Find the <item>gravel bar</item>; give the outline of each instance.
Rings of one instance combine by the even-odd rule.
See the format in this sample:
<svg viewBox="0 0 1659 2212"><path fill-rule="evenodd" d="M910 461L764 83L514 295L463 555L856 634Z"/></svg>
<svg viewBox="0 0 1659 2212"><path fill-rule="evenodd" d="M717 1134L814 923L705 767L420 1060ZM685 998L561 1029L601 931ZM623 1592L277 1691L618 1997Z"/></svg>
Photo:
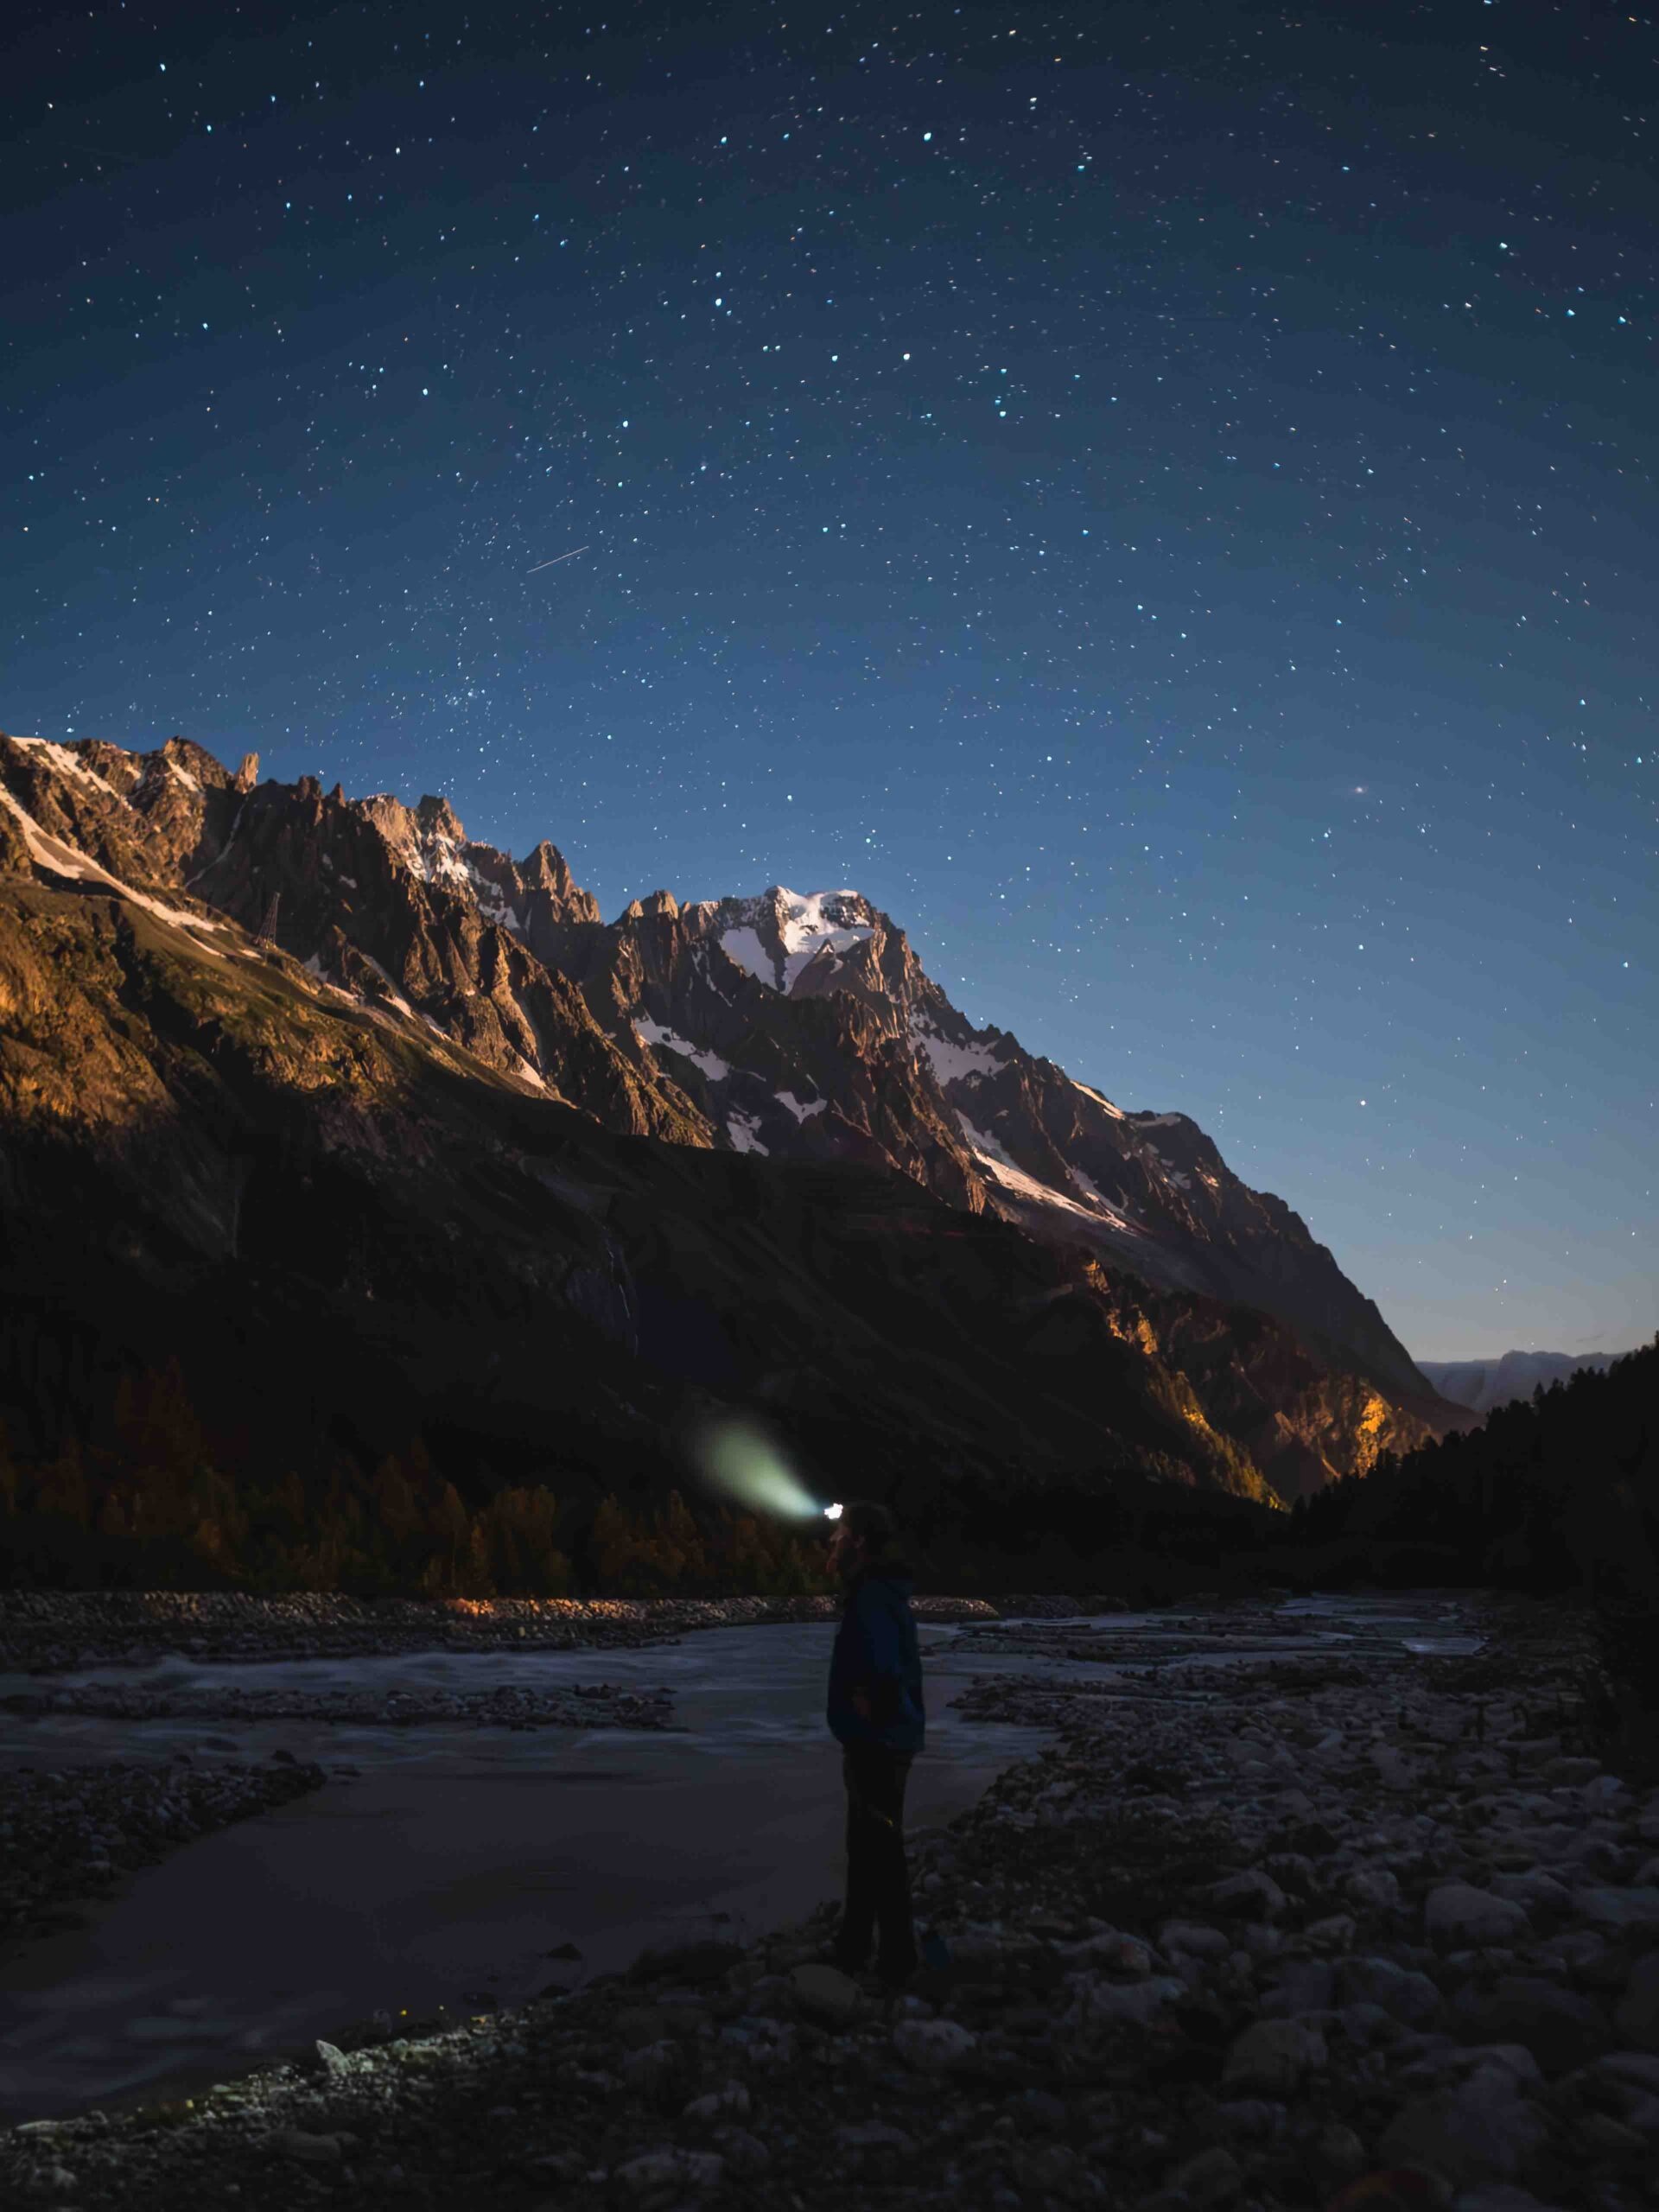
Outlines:
<svg viewBox="0 0 1659 2212"><path fill-rule="evenodd" d="M323 1785L324 1769L283 1753L258 1766L227 1762L199 1766L185 1754L166 1764L92 1765L45 1771L23 1767L5 1775L0 1792L0 1943L9 1948L21 1939L78 1924L74 1904L95 1899L124 1877L209 1831L279 1806Z"/></svg>
<svg viewBox="0 0 1659 2212"><path fill-rule="evenodd" d="M330 1593L258 1597L238 1592L81 1592L0 1591L0 1673L69 1672L99 1663L142 1664L173 1652L219 1662L402 1655L432 1649L635 1649L670 1641L699 1629L834 1620L841 1607L833 1597L654 1599L361 1599ZM980 1599L935 1596L915 1600L916 1617L933 1623L997 1619L999 1609ZM1047 1600L1045 1605L1087 1605L1090 1601Z"/></svg>

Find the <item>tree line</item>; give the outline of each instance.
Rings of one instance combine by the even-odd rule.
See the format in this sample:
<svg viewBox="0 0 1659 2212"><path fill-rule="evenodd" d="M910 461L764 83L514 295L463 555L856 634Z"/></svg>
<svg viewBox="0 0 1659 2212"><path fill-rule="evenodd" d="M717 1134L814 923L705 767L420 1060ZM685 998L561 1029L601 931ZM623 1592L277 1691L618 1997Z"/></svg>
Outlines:
<svg viewBox="0 0 1659 2212"><path fill-rule="evenodd" d="M504 1483L469 1502L436 1467L419 1439L366 1469L343 1450L308 1468L262 1478L226 1464L197 1415L178 1361L156 1374L123 1376L99 1441L67 1433L48 1459L19 1456L0 1430L0 1585L26 1587L339 1591L355 1595L487 1596L793 1594L829 1588L822 1542L804 1543L798 1529L718 1508L695 1514L677 1491L645 1503L602 1495L577 1482L564 1495L550 1482Z"/></svg>
<svg viewBox="0 0 1659 2212"><path fill-rule="evenodd" d="M1368 1477L1345 1478L1297 1503L1284 1535L1292 1553L1313 1576L1376 1579L1378 1568L1393 1559L1392 1579L1510 1587L1542 1594L1570 1591L1649 1605L1659 1601L1659 1339L1599 1372L1588 1370L1490 1414L1481 1427L1382 1460Z"/></svg>

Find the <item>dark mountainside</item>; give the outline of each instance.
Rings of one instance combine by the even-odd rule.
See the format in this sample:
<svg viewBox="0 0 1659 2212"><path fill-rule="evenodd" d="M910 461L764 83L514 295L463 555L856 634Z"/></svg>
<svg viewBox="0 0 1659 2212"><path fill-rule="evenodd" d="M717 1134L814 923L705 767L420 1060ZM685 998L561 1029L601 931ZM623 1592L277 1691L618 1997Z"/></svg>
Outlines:
<svg viewBox="0 0 1659 2212"><path fill-rule="evenodd" d="M918 968L900 932L851 893L680 907L664 893L607 926L550 844L518 863L465 839L448 808L259 783L178 739L152 754L0 739L0 1414L14 1580L203 1580L505 1591L620 1580L797 1583L812 1570L788 1535L682 1507L687 1426L721 1406L756 1411L826 1497L855 1485L892 1497L959 1580L1005 1559L1011 1497L1031 1554L1143 1541L1171 1515L1212 1554L1260 1514L1452 1421L1375 1312L1281 1202L1248 1191L1181 1116L1127 1116L998 1032L974 1033Z"/></svg>

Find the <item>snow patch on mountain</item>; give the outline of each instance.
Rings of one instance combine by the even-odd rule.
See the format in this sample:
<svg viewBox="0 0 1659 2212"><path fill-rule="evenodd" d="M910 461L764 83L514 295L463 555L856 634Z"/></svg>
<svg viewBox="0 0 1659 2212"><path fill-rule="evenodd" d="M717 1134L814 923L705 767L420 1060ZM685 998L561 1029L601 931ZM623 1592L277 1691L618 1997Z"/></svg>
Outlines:
<svg viewBox="0 0 1659 2212"><path fill-rule="evenodd" d="M15 738L13 742L39 752L60 772L130 809L131 804L103 777L89 766L67 747L56 741L36 738Z"/></svg>
<svg viewBox="0 0 1659 2212"><path fill-rule="evenodd" d="M1084 1198L1106 1214L1112 1215L1117 1211L1109 1203L1087 1173L1074 1164L1068 1164L1068 1172L1077 1187Z"/></svg>
<svg viewBox="0 0 1659 2212"><path fill-rule="evenodd" d="M726 1120L727 1129L734 1150L766 1155L769 1149L759 1135L759 1124L755 1118L738 1109L728 1109Z"/></svg>
<svg viewBox="0 0 1659 2212"><path fill-rule="evenodd" d="M758 933L753 926L746 925L728 929L721 934L720 941L728 956L739 966L773 989L778 988L776 964L763 945Z"/></svg>
<svg viewBox="0 0 1659 2212"><path fill-rule="evenodd" d="M995 1182L1011 1196L1136 1236L1145 1233L1091 1188L1092 1203L1085 1205L1018 1167L995 1138L977 1129L972 1122L958 1112L957 1118L975 1156L988 1169Z"/></svg>
<svg viewBox="0 0 1659 2212"><path fill-rule="evenodd" d="M729 1065L715 1053L700 1049L664 1025L641 1019L634 1021L635 1034L644 1042L653 1048L663 1047L690 1060L711 1080L722 1080L732 1075Z"/></svg>
<svg viewBox="0 0 1659 2212"><path fill-rule="evenodd" d="M997 1071L1001 1065L989 1046L976 1043L963 1046L954 1044L934 1031L918 1025L912 1027L912 1039L926 1056L936 1080L942 1084L954 1080L976 1081Z"/></svg>
<svg viewBox="0 0 1659 2212"><path fill-rule="evenodd" d="M828 1102L821 1098L804 1103L796 1097L792 1091L784 1090L776 1094L779 1103L789 1110L798 1124L824 1111Z"/></svg>
<svg viewBox="0 0 1659 2212"><path fill-rule="evenodd" d="M221 931L226 925L220 921L172 907L130 886L66 841L50 833L0 784L0 798L17 820L31 860L51 873L71 880L78 880L99 887L175 925L191 932ZM218 957L224 957L218 947L205 944L200 948Z"/></svg>
<svg viewBox="0 0 1659 2212"><path fill-rule="evenodd" d="M1124 1111L1096 1089L1074 1078L1067 1077L1077 1090L1107 1111L1113 1118L1122 1121L1128 1118Z"/></svg>
<svg viewBox="0 0 1659 2212"><path fill-rule="evenodd" d="M857 893L846 890L798 894L779 886L774 899L747 902L748 919L734 923L721 934L721 946L736 963L775 990L789 996L809 964L826 956L835 960L873 935L872 927L853 918L865 908ZM770 915L777 928L779 949L774 955L755 926L764 915Z"/></svg>

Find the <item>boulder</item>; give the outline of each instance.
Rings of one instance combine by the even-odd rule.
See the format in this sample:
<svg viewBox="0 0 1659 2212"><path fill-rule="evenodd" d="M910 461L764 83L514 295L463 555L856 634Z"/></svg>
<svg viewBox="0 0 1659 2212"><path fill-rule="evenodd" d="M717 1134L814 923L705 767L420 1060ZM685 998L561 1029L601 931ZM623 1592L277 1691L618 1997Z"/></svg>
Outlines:
<svg viewBox="0 0 1659 2212"><path fill-rule="evenodd" d="M1243 2183L1243 2172L1233 2154L1223 2146L1211 2146L1184 2162L1169 2178L1169 2187L1180 2192L1190 2204L1200 2207L1219 2206L1230 2202L1238 2194Z"/></svg>
<svg viewBox="0 0 1659 2212"><path fill-rule="evenodd" d="M1522 1936L1529 1928L1528 1914L1522 1905L1465 1883L1452 1881L1431 1891L1424 1907L1425 1928L1432 1942L1447 1949L1507 1944Z"/></svg>
<svg viewBox="0 0 1659 2212"><path fill-rule="evenodd" d="M1343 1884L1344 1894L1351 1903L1363 1909L1381 1910L1392 1910L1399 1905L1401 1898L1398 1879L1389 1869L1362 1866L1351 1872Z"/></svg>
<svg viewBox="0 0 1659 2212"><path fill-rule="evenodd" d="M1220 1916L1238 1919L1276 1919L1283 1914L1287 1902L1284 1891L1270 1876L1259 1869L1249 1869L1218 1881L1204 1892L1205 1901Z"/></svg>
<svg viewBox="0 0 1659 2212"><path fill-rule="evenodd" d="M701 2193L714 2190L723 2177L726 2161L721 2154L690 2151L670 2145L650 2149L613 2169L610 2177L613 2196L623 2204L650 2209L676 2203L689 2190Z"/></svg>
<svg viewBox="0 0 1659 2212"><path fill-rule="evenodd" d="M1534 2055L1545 2075L1553 2076L1601 2056L1612 2040L1609 2022L1590 1998L1541 1977L1501 1976L1490 1990L1467 1986L1458 1993L1451 2009L1471 2041L1520 2044Z"/></svg>
<svg viewBox="0 0 1659 2212"><path fill-rule="evenodd" d="M1421 2026L1430 2023L1440 2010L1440 1992L1427 1975L1402 1967L1391 1960L1377 1957L1351 1957L1342 1961L1337 1969L1338 2002L1344 2005L1358 2002L1375 2004L1407 2025Z"/></svg>
<svg viewBox="0 0 1659 2212"><path fill-rule="evenodd" d="M1270 2096L1281 2096L1294 2092L1307 2072L1325 2066L1328 2055L1325 2037L1319 2029L1295 2018L1259 2020L1245 2030L1229 2048L1224 2067L1223 2082L1228 2089L1260 2091Z"/></svg>
<svg viewBox="0 0 1659 2212"><path fill-rule="evenodd" d="M977 2037L957 2023L946 2020L902 2020L893 2031L892 2044L899 2057L915 2072L931 2075L945 2074L968 2061L977 2048Z"/></svg>
<svg viewBox="0 0 1659 2212"><path fill-rule="evenodd" d="M1414 2099L1398 2113L1381 2137L1377 2152L1384 2164L1421 2167L1456 2186L1506 2177L1526 2168L1548 2134L1546 2118L1520 2095L1513 2075L1502 2068L1481 2069L1460 2087Z"/></svg>
<svg viewBox="0 0 1659 2212"><path fill-rule="evenodd" d="M804 2017L829 2026L839 2028L850 2024L862 2008L862 1995L856 1982L838 1969L825 1964L806 1964L795 1967L788 1979L795 2005Z"/></svg>
<svg viewBox="0 0 1659 2212"><path fill-rule="evenodd" d="M1189 1995L1187 1982L1163 1975L1138 1982L1118 1984L1094 1976L1075 1976L1069 1982L1074 1994L1063 2016L1063 2024L1071 2030L1102 2027L1121 2022L1144 2026L1171 2005L1184 2001Z"/></svg>
<svg viewBox="0 0 1659 2212"><path fill-rule="evenodd" d="M1618 1933L1659 1934L1659 1887L1647 1886L1615 1887L1610 1886L1581 1890L1574 1893L1572 1904L1580 1916L1596 1926Z"/></svg>
<svg viewBox="0 0 1659 2212"><path fill-rule="evenodd" d="M750 2094L746 2085L737 2080L729 2080L719 2088L707 2093L693 2100L685 2107L682 2116L686 2120L704 2124L747 2118L751 2109Z"/></svg>
<svg viewBox="0 0 1659 2212"><path fill-rule="evenodd" d="M1224 1957L1232 1948L1231 1939L1221 1930L1202 1923L1176 1921L1166 1923L1159 1933L1160 1946L1166 1955L1184 1954L1198 1957Z"/></svg>
<svg viewBox="0 0 1659 2212"><path fill-rule="evenodd" d="M340 2163L343 2154L339 2140L334 2134L313 2133L295 2128L276 2130L268 2139L270 2148L276 2154L296 2159L303 2164L316 2166L335 2165Z"/></svg>

